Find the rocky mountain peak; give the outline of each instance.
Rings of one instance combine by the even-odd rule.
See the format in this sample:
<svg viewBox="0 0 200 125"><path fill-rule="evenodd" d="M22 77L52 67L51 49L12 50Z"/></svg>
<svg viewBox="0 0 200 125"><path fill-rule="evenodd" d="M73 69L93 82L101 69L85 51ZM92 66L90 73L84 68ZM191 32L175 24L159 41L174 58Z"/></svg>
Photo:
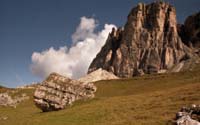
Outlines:
<svg viewBox="0 0 200 125"><path fill-rule="evenodd" d="M137 7L133 8L128 16L128 22L133 22L133 27L134 25L136 30L137 29L143 27L150 30L156 30L160 31L169 30L169 28L173 29L176 33L176 11L174 7L169 4L161 2L157 2L150 4L146 5L143 3L139 3Z"/></svg>
<svg viewBox="0 0 200 125"><path fill-rule="evenodd" d="M146 5L142 3L138 4L135 8L132 9L128 16L127 22L123 28L115 29L110 33L106 42L106 43L93 61L90 66L88 72L89 73L98 69L101 68L110 72L112 72L116 75L120 77L131 77L137 75L141 75L145 73L155 73L164 72L170 69L175 65L186 59L190 58L191 51L188 47L184 45L181 39L178 34L177 29L176 11L174 7L168 3L162 2L156 2Z"/></svg>

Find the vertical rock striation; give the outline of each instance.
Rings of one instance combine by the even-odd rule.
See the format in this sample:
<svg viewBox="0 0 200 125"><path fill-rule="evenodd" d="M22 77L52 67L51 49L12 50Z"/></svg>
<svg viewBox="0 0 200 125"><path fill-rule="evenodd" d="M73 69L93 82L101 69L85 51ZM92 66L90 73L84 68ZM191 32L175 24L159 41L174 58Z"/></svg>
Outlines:
<svg viewBox="0 0 200 125"><path fill-rule="evenodd" d="M132 9L128 16L128 20L124 28L114 29L109 35L106 43L91 64L89 68L88 73L92 72L99 68L101 68L113 73L120 77L131 77L137 75L141 75L145 73L155 73L164 72L171 68L176 64L180 63L181 61L189 58L191 53L189 48L184 45L181 40L178 34L177 29L176 11L174 7L167 3L161 2L154 2L154 3L146 5L142 3L138 4L138 6Z"/></svg>

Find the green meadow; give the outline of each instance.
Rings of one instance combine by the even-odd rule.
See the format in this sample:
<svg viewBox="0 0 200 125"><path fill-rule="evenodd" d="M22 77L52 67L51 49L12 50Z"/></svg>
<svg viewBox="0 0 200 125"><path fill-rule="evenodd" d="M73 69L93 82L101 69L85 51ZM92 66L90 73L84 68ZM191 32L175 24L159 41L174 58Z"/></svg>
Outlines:
<svg viewBox="0 0 200 125"><path fill-rule="evenodd" d="M95 84L98 89L96 93L96 97L94 99L83 101L79 101L70 106L64 110L52 112L48 112L44 113L34 105L33 98L32 96L34 91L33 89L18 89L18 92L13 95L14 96L20 94L25 93L31 97L30 99L23 102L19 104L16 108L8 107L0 107L0 117L7 117L7 120L0 120L0 125L161 125L170 124L174 117L177 111L183 106L187 106L193 104L200 104L200 67L197 67L194 71L182 72L179 73L161 74L146 75L141 77L137 77L130 79L113 80L96 82ZM0 92L13 91L13 89L9 89L0 87Z"/></svg>

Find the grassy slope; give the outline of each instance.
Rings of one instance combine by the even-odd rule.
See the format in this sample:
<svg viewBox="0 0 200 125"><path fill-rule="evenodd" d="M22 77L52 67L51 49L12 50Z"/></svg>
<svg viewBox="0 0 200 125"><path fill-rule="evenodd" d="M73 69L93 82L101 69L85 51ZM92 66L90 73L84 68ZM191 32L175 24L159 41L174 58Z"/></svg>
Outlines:
<svg viewBox="0 0 200 125"><path fill-rule="evenodd" d="M67 109L60 111L55 112L43 113L38 109L34 105L32 99L21 104L15 109L11 108L0 107L0 117L7 116L9 120L0 121L0 125L32 125L30 124L39 125L93 125L91 124L100 125L135 125L146 124L150 125L165 124L174 117L175 113L183 106L193 104L193 103L200 104L200 70L198 67L196 71L190 72L171 74L153 75L149 75L142 77L137 77L132 79L128 79L107 81L103 81L96 83L98 89L95 99L83 102L83 101L76 102L73 106ZM17 93L21 93L25 92L32 96L33 90L21 90Z"/></svg>

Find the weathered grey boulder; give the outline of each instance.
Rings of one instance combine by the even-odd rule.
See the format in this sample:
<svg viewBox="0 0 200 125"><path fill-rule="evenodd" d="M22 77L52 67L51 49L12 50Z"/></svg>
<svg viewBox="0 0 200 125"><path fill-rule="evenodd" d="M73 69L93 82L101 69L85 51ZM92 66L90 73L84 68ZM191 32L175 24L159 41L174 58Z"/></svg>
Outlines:
<svg viewBox="0 0 200 125"><path fill-rule="evenodd" d="M74 101L82 99L87 99L95 97L94 92L96 92L96 87L91 83L84 83L74 80L68 78L60 75L56 73L52 73L51 75L38 86L34 94L34 101L37 107L41 109L45 112L50 111L60 110L65 108L66 106L71 105Z"/></svg>
<svg viewBox="0 0 200 125"><path fill-rule="evenodd" d="M105 45L103 46L101 50L91 64L89 68L88 73L90 73L100 68L108 71L113 73L119 77L132 77L136 75L140 75L154 73L160 73L168 70L172 68L176 65L185 60L189 60L187 59L193 56L190 48L183 44L179 35L178 36L177 27L176 12L175 8L171 5L167 3L163 2L155 2L147 5L140 3L137 7L133 8L128 16L128 20L124 28L114 29L109 35Z"/></svg>

